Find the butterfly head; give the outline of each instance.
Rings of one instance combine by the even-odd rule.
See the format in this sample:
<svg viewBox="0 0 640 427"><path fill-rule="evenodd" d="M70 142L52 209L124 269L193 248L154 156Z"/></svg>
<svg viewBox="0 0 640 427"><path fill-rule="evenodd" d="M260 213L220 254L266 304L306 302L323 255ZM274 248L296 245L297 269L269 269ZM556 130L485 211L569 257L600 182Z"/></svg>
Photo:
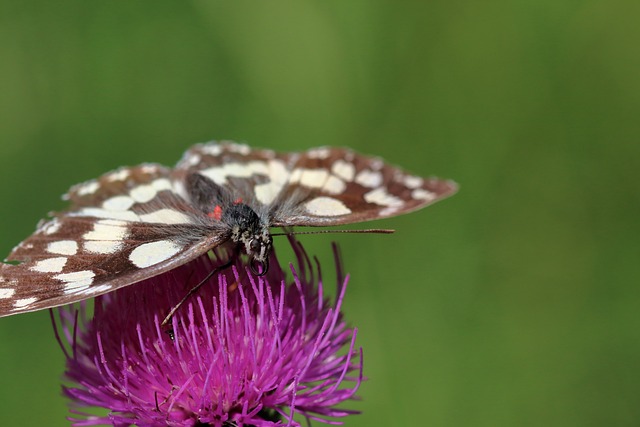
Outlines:
<svg viewBox="0 0 640 427"><path fill-rule="evenodd" d="M238 203L231 206L224 210L222 217L223 221L230 225L231 229L231 239L239 245L250 258L250 265L253 271L259 275L263 275L267 273L269 256L271 251L272 243L272 239L269 229L269 225L267 221L263 220L248 206L242 203ZM259 271L256 267L256 264L260 266Z"/></svg>

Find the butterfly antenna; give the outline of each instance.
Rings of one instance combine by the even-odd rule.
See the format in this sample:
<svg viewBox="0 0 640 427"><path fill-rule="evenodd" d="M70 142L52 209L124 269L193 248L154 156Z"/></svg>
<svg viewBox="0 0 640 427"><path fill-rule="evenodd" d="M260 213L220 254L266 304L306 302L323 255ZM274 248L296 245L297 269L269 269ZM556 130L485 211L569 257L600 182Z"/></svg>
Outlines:
<svg viewBox="0 0 640 427"><path fill-rule="evenodd" d="M281 233L272 233L271 236L291 236L295 235L316 234L332 234L337 233L360 234L390 234L395 233L396 230L390 229L364 229L362 230L326 230L308 231L304 231L294 232L296 231Z"/></svg>
<svg viewBox="0 0 640 427"><path fill-rule="evenodd" d="M202 279L199 283L189 290L189 291L170 311L164 319L161 324L162 327L166 326L171 320L176 311L204 284L216 273L221 271L227 268L232 265L234 257L232 257L225 264L216 267L211 270L204 279Z"/></svg>

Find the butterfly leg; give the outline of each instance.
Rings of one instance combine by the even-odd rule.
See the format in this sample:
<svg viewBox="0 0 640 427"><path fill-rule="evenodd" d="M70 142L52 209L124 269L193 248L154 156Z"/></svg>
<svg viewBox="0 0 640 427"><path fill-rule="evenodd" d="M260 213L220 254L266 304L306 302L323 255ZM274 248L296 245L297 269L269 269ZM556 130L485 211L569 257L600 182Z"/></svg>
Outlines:
<svg viewBox="0 0 640 427"><path fill-rule="evenodd" d="M213 275L229 267L234 263L235 257L232 256L228 261L221 265L216 267L209 272L205 278L192 288L189 291L169 312L162 322L160 326L164 327L170 323L173 316L178 309L195 293L199 290L201 286L205 284ZM169 336L174 336L171 332Z"/></svg>

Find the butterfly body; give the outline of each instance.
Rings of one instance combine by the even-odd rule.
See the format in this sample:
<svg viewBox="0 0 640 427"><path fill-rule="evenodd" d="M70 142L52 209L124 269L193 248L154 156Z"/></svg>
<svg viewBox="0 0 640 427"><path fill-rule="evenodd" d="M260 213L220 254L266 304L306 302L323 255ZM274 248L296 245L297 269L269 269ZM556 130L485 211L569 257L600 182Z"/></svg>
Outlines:
<svg viewBox="0 0 640 427"><path fill-rule="evenodd" d="M162 273L187 262L229 241L265 272L272 245L271 227L324 226L347 224L398 215L418 209L453 194L458 189L454 182L433 178L425 179L411 175L374 157L363 156L348 149L321 147L298 153L277 153L230 142L195 144L174 168L151 164L120 168L101 177L72 187L65 197L71 204L68 211L56 214L49 220L40 223L36 231L9 254L8 260L18 264L0 264L0 316L49 308L90 298Z"/></svg>
<svg viewBox="0 0 640 427"><path fill-rule="evenodd" d="M250 259L263 265L263 273L266 273L266 265L272 245L272 238L270 234L270 226L268 221L259 217L249 206L243 203L238 203L230 206L223 210L221 216L221 221L231 228L231 240L239 245L250 258Z"/></svg>
<svg viewBox="0 0 640 427"><path fill-rule="evenodd" d="M221 236L226 235L228 239L235 243L248 255L250 259L262 265L262 271L266 274L266 264L272 244L272 239L269 231L271 222L269 212L264 212L260 216L254 209L244 202L241 195L234 195L231 191L209 179L197 172L191 172L186 177L185 181L190 200L192 204L199 207L201 211L220 226L212 231Z"/></svg>

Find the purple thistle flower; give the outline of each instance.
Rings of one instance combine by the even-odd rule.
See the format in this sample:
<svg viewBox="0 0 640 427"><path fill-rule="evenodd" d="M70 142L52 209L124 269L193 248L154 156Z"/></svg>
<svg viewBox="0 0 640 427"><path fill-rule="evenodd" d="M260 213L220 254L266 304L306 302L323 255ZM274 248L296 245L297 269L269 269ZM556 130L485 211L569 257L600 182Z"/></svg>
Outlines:
<svg viewBox="0 0 640 427"><path fill-rule="evenodd" d="M356 329L347 328L340 312L348 278L343 276L338 253L335 247L338 281L337 297L332 307L324 296L319 264L315 272L300 243L291 240L299 264L296 270L292 265L293 281L287 284L285 273L273 257L270 270L264 278L253 275L245 262L238 260L236 264L210 280L172 318L172 337L160 324L170 308L214 268L215 263L205 256L162 275L96 298L93 318L89 318L86 305L59 308L60 321L56 333L67 359L66 378L74 384L64 387L64 394L72 400L74 418L69 418L77 426L107 425L122 426L261 426L301 425L293 418L294 414L332 424L342 424L333 419L358 412L335 407L346 400L352 399L362 380L362 351L355 348ZM110 411L106 416L95 416L80 411L78 407L101 407ZM59 331L68 344L63 346Z"/></svg>

